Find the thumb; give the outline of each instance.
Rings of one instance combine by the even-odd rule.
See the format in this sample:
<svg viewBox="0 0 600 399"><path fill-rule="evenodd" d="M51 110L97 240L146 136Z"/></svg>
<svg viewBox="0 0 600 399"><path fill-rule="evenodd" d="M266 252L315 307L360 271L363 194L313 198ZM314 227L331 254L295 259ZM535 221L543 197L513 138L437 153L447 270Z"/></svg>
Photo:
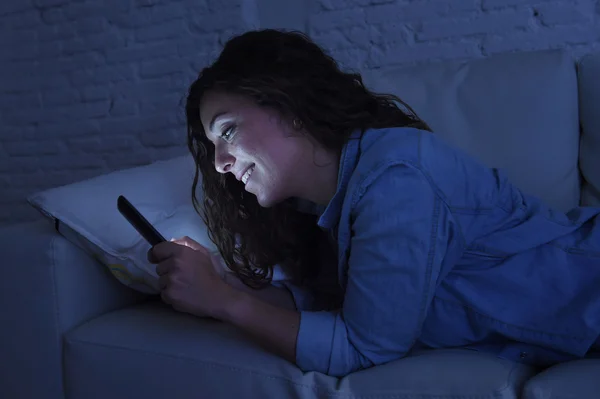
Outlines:
<svg viewBox="0 0 600 399"><path fill-rule="evenodd" d="M180 245L186 246L194 250L199 251L207 252L207 249L203 246L194 240L187 236L183 236L185 237L177 238L173 238L169 241L176 243Z"/></svg>

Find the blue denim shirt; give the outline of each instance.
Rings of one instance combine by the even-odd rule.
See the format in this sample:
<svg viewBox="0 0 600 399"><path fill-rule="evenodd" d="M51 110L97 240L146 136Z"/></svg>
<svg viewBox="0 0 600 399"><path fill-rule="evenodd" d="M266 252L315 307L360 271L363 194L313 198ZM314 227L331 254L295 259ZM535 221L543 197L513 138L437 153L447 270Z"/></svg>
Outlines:
<svg viewBox="0 0 600 399"><path fill-rule="evenodd" d="M315 305L316 290L286 284L293 294L301 316L296 352L297 365L302 369L338 376L401 358L417 347L436 348L463 347L487 351L504 358L535 365L548 365L584 356L600 333L600 227L599 208L577 208L565 214L554 210L510 184L498 170L487 168L431 133L409 128L391 128L355 133L343 150L339 171L337 192L320 216L318 224L337 240L338 266L324 273L343 297L342 309L323 310Z"/></svg>

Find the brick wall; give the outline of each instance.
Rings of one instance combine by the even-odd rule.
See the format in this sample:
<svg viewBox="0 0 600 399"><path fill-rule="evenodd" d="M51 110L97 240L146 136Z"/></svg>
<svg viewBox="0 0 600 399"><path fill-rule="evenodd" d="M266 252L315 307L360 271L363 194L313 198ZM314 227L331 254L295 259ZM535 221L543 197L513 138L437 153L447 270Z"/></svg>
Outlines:
<svg viewBox="0 0 600 399"><path fill-rule="evenodd" d="M599 48L600 40L600 1L594 0L316 0L308 12L307 30L313 38L330 50L334 57L347 66L358 70L374 68L395 64L409 64L448 59L468 59L492 55L497 53L565 47L571 49L576 57Z"/></svg>
<svg viewBox="0 0 600 399"><path fill-rule="evenodd" d="M247 18L252 15L240 0L134 0L3 0L0 5L0 116L0 224L14 223L39 217L22 198L38 190L70 183L114 170L179 155L186 152L183 106L185 90L199 69L215 56L224 39L255 24Z"/></svg>
<svg viewBox="0 0 600 399"><path fill-rule="evenodd" d="M305 30L346 66L360 70L395 64L407 64L434 60L483 57L500 52L569 47L577 57L598 48L600 32L599 15L600 1L591 0L276 0L3 0L0 4L0 107L0 225L35 219L38 215L24 202L24 197L32 192L73 182L118 169L186 153L182 105L187 87L200 68L215 57L223 41L235 33L256 27L281 27Z"/></svg>

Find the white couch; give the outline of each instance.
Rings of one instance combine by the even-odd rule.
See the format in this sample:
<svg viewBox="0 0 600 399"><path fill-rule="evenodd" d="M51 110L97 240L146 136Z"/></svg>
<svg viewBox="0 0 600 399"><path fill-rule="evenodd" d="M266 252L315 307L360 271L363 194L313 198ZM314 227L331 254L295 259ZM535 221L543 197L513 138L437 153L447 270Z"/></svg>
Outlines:
<svg viewBox="0 0 600 399"><path fill-rule="evenodd" d="M337 379L317 373L303 373L293 365L263 350L230 325L179 314L155 300L124 287L90 256L58 234L47 220L0 229L3 276L0 280L0 396L7 399L46 398L92 399L97 398L318 398L512 398L542 399L567 398L600 398L600 359L584 359L542 370L496 358L490 355L463 349L423 351L397 361ZM494 167L504 167L516 185L563 211L578 205L600 205L600 80L600 53L586 57L578 65L565 53L556 50L505 55L468 62L447 62L424 67L370 71L363 75L368 85L378 91L396 93L419 113L439 134Z"/></svg>

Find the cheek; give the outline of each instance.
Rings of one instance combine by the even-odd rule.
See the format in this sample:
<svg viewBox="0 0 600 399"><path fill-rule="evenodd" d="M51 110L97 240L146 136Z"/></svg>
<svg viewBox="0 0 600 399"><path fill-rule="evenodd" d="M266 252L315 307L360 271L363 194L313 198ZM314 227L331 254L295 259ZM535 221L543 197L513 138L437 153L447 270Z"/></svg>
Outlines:
<svg viewBox="0 0 600 399"><path fill-rule="evenodd" d="M231 154L237 159L244 162L244 163L257 158L258 154L256 143L252 143L245 139L234 141L230 147Z"/></svg>
<svg viewBox="0 0 600 399"><path fill-rule="evenodd" d="M301 148L299 140L291 137L282 137L282 133L265 130L262 130L263 134L254 136L255 140L251 142L245 142L243 146L245 153L250 159L263 167L268 175L272 178L276 178L280 175L287 176L303 163L305 149Z"/></svg>
<svg viewBox="0 0 600 399"><path fill-rule="evenodd" d="M288 146L282 144L272 146L268 154L270 162L272 165L282 172L292 168L296 167L298 163L298 157L294 147Z"/></svg>

